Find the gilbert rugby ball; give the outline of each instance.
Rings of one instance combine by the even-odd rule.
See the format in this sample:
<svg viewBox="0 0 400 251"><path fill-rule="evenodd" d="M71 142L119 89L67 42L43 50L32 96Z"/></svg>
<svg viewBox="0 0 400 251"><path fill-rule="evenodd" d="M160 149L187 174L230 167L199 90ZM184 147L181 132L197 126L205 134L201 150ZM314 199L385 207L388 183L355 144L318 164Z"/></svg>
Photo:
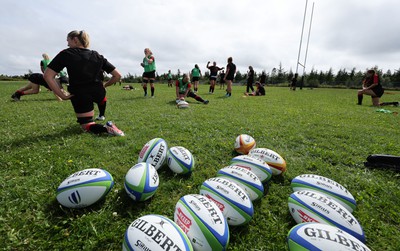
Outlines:
<svg viewBox="0 0 400 251"><path fill-rule="evenodd" d="M294 191L307 190L311 190L316 191L323 194L329 198L335 200L347 209L348 211L353 212L356 207L356 202L353 196L345 187L338 183L328 178L322 176L311 174L304 174L296 177L291 181L291 186Z"/></svg>
<svg viewBox="0 0 400 251"><path fill-rule="evenodd" d="M125 177L125 181L124 186L127 193L133 200L138 201L144 201L152 197L155 193L158 188L159 184L159 177L156 169L148 163L142 162L137 164L130 168Z"/></svg>
<svg viewBox="0 0 400 251"><path fill-rule="evenodd" d="M169 250L192 251L193 249L190 241L186 235L176 223L164 216L158 215L146 215L137 219L130 224L125 233L123 244L123 251L144 250Z"/></svg>
<svg viewBox="0 0 400 251"><path fill-rule="evenodd" d="M262 198L264 194L264 188L259 178L251 171L245 168L238 166L228 166L223 168L218 171L217 175L232 181L242 188L249 196L252 201L254 201Z"/></svg>
<svg viewBox="0 0 400 251"><path fill-rule="evenodd" d="M371 250L360 241L353 236L342 230L336 227L324 224L316 223L302 223L294 227L289 231L287 239L287 243L290 251L304 251L309 250L314 251L318 251L322 250L327 251L353 251L357 250L362 251L369 251Z"/></svg>
<svg viewBox="0 0 400 251"><path fill-rule="evenodd" d="M297 223L308 222L316 222L335 226L359 239L360 241L365 242L365 236L361 226L357 220L349 211L334 200L329 199L324 195L314 191L308 190L293 192L288 199L289 210L292 216Z"/></svg>
<svg viewBox="0 0 400 251"><path fill-rule="evenodd" d="M229 228L225 219L222 213L215 204L204 196L197 194L192 194L190 195L186 195L180 198L176 205L174 216L174 220L187 235L191 242L194 250L219 251L226 250L229 242Z"/></svg>
<svg viewBox="0 0 400 251"><path fill-rule="evenodd" d="M167 153L167 164L171 170L175 173L182 174L186 174L192 172L195 166L195 162L193 156L190 151L183 147L179 146L175 146L170 148Z"/></svg>
<svg viewBox="0 0 400 251"><path fill-rule="evenodd" d="M271 179L272 175L272 171L269 166L269 165L264 162L264 161L246 155L242 155L234 157L229 164L239 166L247 169L253 172L260 180L264 185L266 183Z"/></svg>
<svg viewBox="0 0 400 251"><path fill-rule="evenodd" d="M253 137L249 135L245 134L242 134L238 136L237 137L234 145L235 151L241 154L248 154L250 150L254 148L256 145L256 143Z"/></svg>
<svg viewBox="0 0 400 251"><path fill-rule="evenodd" d="M177 103L177 107L181 109L189 108L189 103L183 100L182 100Z"/></svg>
<svg viewBox="0 0 400 251"><path fill-rule="evenodd" d="M85 169L74 173L65 179L59 186L57 190L57 195L56 197L59 203L64 206L70 208L83 208L91 205L95 203L104 197L112 188L114 184L114 180L110 173L102 169L93 168L91 169Z"/></svg>
<svg viewBox="0 0 400 251"><path fill-rule="evenodd" d="M251 220L254 213L254 210L252 202L246 192L235 183L227 179L220 177L212 178L205 181L200 188L200 194L204 195L215 203L219 208L227 220L228 225L236 226L243 225L247 223Z"/></svg>
<svg viewBox="0 0 400 251"><path fill-rule="evenodd" d="M248 155L252 157L260 159L268 164L271 169L273 173L273 175L279 175L285 172L286 170L286 162L279 154L272 150L265 148L255 148L250 151Z"/></svg>
<svg viewBox="0 0 400 251"><path fill-rule="evenodd" d="M167 144L165 140L161 138L154 138L146 143L143 147L139 154L138 161L139 162L146 162L151 164L157 170L164 165L166 159L166 155L168 150Z"/></svg>

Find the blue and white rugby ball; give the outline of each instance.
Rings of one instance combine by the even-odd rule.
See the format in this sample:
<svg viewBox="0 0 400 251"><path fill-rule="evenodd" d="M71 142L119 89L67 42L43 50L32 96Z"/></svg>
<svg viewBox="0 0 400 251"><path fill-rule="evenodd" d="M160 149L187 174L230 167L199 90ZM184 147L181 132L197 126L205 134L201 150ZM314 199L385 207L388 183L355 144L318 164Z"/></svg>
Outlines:
<svg viewBox="0 0 400 251"><path fill-rule="evenodd" d="M254 201L262 198L264 194L264 189L263 185L257 176L251 171L243 167L237 166L228 166L223 168L218 171L217 175L232 181L242 188L249 196L252 201Z"/></svg>
<svg viewBox="0 0 400 251"><path fill-rule="evenodd" d="M229 228L225 219L222 213L215 204L204 196L197 194L189 194L191 195L186 195L180 198L176 205L174 216L174 220L187 235L191 242L194 250L225 251L228 245L230 236L229 232Z"/></svg>
<svg viewBox="0 0 400 251"><path fill-rule="evenodd" d="M371 250L360 241L356 238L348 233L336 227L324 224L316 223L302 223L294 227L289 231L287 239L287 243L290 251L303 251L307 250L318 251L322 250L327 251L354 251L356 250L369 251Z"/></svg>
<svg viewBox="0 0 400 251"><path fill-rule="evenodd" d="M289 210L292 216L297 223L308 222L316 222L335 226L347 232L363 242L365 242L365 234L359 222L349 211L336 201L331 199L320 193L309 190L293 192L288 199L288 204Z"/></svg>
<svg viewBox="0 0 400 251"><path fill-rule="evenodd" d="M267 164L263 161L259 159L244 155L234 157L229 164L239 166L247 169L253 172L260 180L264 185L266 183L271 179L272 175L272 171L269 166L268 164Z"/></svg>
<svg viewBox="0 0 400 251"><path fill-rule="evenodd" d="M141 150L139 154L138 161L139 162L146 162L151 164L157 170L165 164L166 156L168 149L168 148L167 144L165 140L161 138L154 138L146 143Z"/></svg>
<svg viewBox="0 0 400 251"><path fill-rule="evenodd" d="M146 250L169 250L192 251L193 249L190 241L186 235L176 223L164 216L158 215L146 215L137 219L130 224L125 233L123 244L123 251Z"/></svg>
<svg viewBox="0 0 400 251"><path fill-rule="evenodd" d="M305 174L295 177L291 182L291 186L294 191L307 190L311 190L316 191L323 194L329 198L337 201L348 210L352 213L356 208L356 202L352 194L343 186L335 181L325 177L317 175L311 174Z"/></svg>
<svg viewBox="0 0 400 251"><path fill-rule="evenodd" d="M74 173L65 179L59 186L57 190L57 195L56 197L59 203L64 206L70 208L83 208L91 205L95 203L104 197L112 188L114 184L114 180L110 173L105 170L96 168L92 168L90 169L85 169Z"/></svg>
<svg viewBox="0 0 400 251"><path fill-rule="evenodd" d="M237 184L227 179L220 177L212 178L205 181L200 188L200 194L204 195L215 203L220 209L227 220L229 226L230 225L237 226L246 224L252 219L254 212L253 204L246 192Z"/></svg>
<svg viewBox="0 0 400 251"><path fill-rule="evenodd" d="M142 162L137 164L130 168L125 177L125 181L124 186L127 193L133 200L138 201L144 201L152 197L155 193L158 188L159 184L159 177L156 169L149 163Z"/></svg>
<svg viewBox="0 0 400 251"><path fill-rule="evenodd" d="M183 174L191 173L195 167L195 163L194 158L190 151L183 147L179 146L175 146L170 148L167 153L167 164L169 167L174 173Z"/></svg>

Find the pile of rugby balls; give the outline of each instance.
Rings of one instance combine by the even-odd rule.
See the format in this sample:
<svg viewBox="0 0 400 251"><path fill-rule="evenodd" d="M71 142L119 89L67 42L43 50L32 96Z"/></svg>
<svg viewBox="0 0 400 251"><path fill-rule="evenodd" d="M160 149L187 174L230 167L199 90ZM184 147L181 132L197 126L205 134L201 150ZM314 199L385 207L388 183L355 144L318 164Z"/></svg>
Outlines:
<svg viewBox="0 0 400 251"><path fill-rule="evenodd" d="M289 210L294 220L299 224L291 229L288 234L288 242L289 250L355 250L354 247L358 250L369 250L365 245L365 236L362 227L352 213L356 208L356 202L353 196L345 187L333 180L322 176L311 174L305 174L295 177L290 184L294 192L288 197L288 204Z"/></svg>

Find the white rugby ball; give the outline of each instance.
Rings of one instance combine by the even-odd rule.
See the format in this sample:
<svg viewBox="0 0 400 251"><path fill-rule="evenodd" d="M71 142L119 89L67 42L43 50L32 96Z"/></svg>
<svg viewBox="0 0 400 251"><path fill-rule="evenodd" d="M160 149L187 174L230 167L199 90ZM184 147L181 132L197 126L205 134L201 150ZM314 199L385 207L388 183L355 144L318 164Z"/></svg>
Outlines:
<svg viewBox="0 0 400 251"><path fill-rule="evenodd" d="M316 223L302 223L294 227L289 231L287 239L288 246L290 251L309 250L326 250L339 251L337 250L346 251L353 251L358 250L369 251L371 250L360 241L353 236L346 232L336 227L324 224Z"/></svg>
<svg viewBox="0 0 400 251"><path fill-rule="evenodd" d="M307 190L313 190L323 194L329 198L335 200L351 212L355 211L356 206L356 202L352 194L343 186L335 181L325 177L317 175L311 174L304 174L296 177L291 181L291 186L294 191Z"/></svg>
<svg viewBox="0 0 400 251"><path fill-rule="evenodd" d="M204 196L197 194L189 194L191 195L186 195L180 198L175 207L174 220L187 235L191 242L194 250L198 250L221 251L226 250L229 242L229 228L225 219L222 213L215 204Z"/></svg>
<svg viewBox="0 0 400 251"><path fill-rule="evenodd" d="M264 185L266 183L271 179L272 175L272 171L269 166L268 164L267 164L263 161L259 159L255 158L245 155L235 156L231 161L230 164L242 167L248 169L254 173L260 180Z"/></svg>
<svg viewBox="0 0 400 251"><path fill-rule="evenodd" d="M146 143L143 147L139 154L138 161L139 162L146 162L151 164L157 170L164 165L168 148L167 144L165 140L161 138L154 138Z"/></svg>
<svg viewBox="0 0 400 251"><path fill-rule="evenodd" d="M130 224L125 233L123 244L123 251L144 250L171 250L192 251L193 249L190 241L186 235L176 223L164 216L152 214L154 215L146 215L137 219Z"/></svg>
<svg viewBox="0 0 400 251"><path fill-rule="evenodd" d="M193 170L195 166L195 162L193 156L190 151L183 147L179 146L175 146L170 148L167 153L167 164L169 167L174 173L183 174L191 173Z"/></svg>
<svg viewBox="0 0 400 251"><path fill-rule="evenodd" d="M262 198L264 194L264 188L262 183L258 177L251 171L243 167L232 165L234 166L228 166L223 168L218 171L217 175L230 180L234 182L242 188L249 196L252 201L254 201Z"/></svg>
<svg viewBox="0 0 400 251"><path fill-rule="evenodd" d="M74 173L68 177L60 184L58 188L56 197L58 202L62 205L69 208L83 208L91 205L95 203L104 197L112 188L114 184L114 180L110 173L105 170L96 168L89 169L85 169Z"/></svg>
<svg viewBox="0 0 400 251"><path fill-rule="evenodd" d="M177 107L181 109L189 108L189 103L183 100L182 100L177 103Z"/></svg>
<svg viewBox="0 0 400 251"><path fill-rule="evenodd" d="M288 199L288 204L289 210L292 216L297 223L308 222L316 222L335 226L347 232L363 242L365 242L365 237L364 232L360 224L354 216L349 211L334 200L330 199L324 195L314 191L308 190L293 192Z"/></svg>
<svg viewBox="0 0 400 251"><path fill-rule="evenodd" d="M235 151L241 154L248 154L250 150L256 147L256 143L253 137L249 135L245 134L242 134L238 136L237 137L234 145Z"/></svg>
<svg viewBox="0 0 400 251"><path fill-rule="evenodd" d="M279 175L285 172L286 172L287 167L286 166L286 162L279 154L274 151L270 149L264 148L255 148L250 151L248 155L252 157L260 159L268 164L272 171L273 175Z"/></svg>
<svg viewBox="0 0 400 251"><path fill-rule="evenodd" d="M152 197L155 193L158 188L159 184L159 177L156 169L150 164L145 162L142 162L135 165L129 169L125 177L124 187L127 193L133 200L138 201L144 201Z"/></svg>
<svg viewBox="0 0 400 251"><path fill-rule="evenodd" d="M201 185L200 189L200 193L208 198L214 202L220 209L227 220L229 226L230 225L237 226L246 224L251 220L254 213L254 210L252 202L246 192L235 183L227 179L220 177L212 178L207 180Z"/></svg>

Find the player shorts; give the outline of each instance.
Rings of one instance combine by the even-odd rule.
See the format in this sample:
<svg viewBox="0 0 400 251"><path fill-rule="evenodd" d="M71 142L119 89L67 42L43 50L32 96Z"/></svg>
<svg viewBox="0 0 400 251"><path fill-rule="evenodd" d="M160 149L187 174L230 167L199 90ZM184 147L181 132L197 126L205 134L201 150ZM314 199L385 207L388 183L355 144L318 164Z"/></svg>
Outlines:
<svg viewBox="0 0 400 251"><path fill-rule="evenodd" d="M231 81L235 80L234 79L234 76L232 76L228 75L227 77L226 75L226 80Z"/></svg>
<svg viewBox="0 0 400 251"><path fill-rule="evenodd" d="M142 78L155 79L155 71L150 71L152 72L144 72L142 76L144 77Z"/></svg>
<svg viewBox="0 0 400 251"><path fill-rule="evenodd" d="M381 85L377 85L379 86L374 86L376 87L372 88L372 90L375 94L377 97L381 97L384 93L384 90L382 86Z"/></svg>
<svg viewBox="0 0 400 251"><path fill-rule="evenodd" d="M38 85L43 86L48 89L51 90L44 78L43 75L43 74L38 73L34 73L32 74L28 77L28 80L33 83Z"/></svg>
<svg viewBox="0 0 400 251"><path fill-rule="evenodd" d="M192 82L199 81L200 79L200 77L192 77Z"/></svg>
<svg viewBox="0 0 400 251"><path fill-rule="evenodd" d="M210 75L209 80L217 80L217 76L211 76Z"/></svg>
<svg viewBox="0 0 400 251"><path fill-rule="evenodd" d="M75 92L71 93L74 95L70 99L74 109L75 113L84 113L89 112L94 110L94 103L101 103L104 99L106 95L106 91L104 87L92 87L94 88L89 88Z"/></svg>

